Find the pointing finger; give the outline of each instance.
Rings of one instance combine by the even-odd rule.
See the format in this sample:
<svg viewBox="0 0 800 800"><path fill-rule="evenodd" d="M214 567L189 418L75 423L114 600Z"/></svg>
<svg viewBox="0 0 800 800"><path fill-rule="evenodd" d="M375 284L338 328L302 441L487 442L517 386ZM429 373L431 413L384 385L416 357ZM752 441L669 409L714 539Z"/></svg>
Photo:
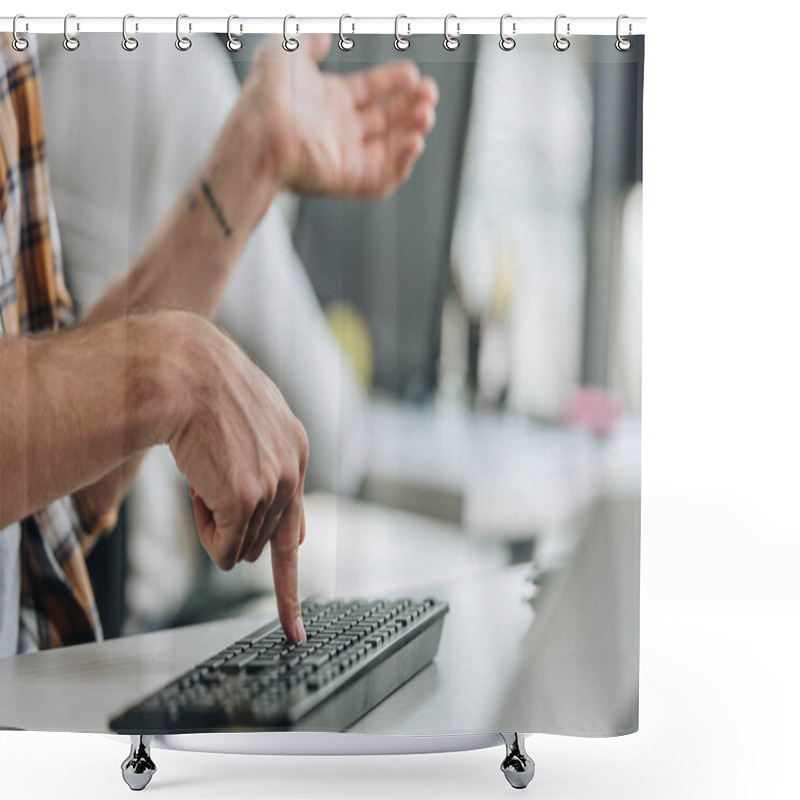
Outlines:
<svg viewBox="0 0 800 800"><path fill-rule="evenodd" d="M292 500L282 515L276 531L270 542L273 577L279 616L284 631L289 639L297 642L306 640L298 592L298 550L303 516L302 497L298 494Z"/></svg>

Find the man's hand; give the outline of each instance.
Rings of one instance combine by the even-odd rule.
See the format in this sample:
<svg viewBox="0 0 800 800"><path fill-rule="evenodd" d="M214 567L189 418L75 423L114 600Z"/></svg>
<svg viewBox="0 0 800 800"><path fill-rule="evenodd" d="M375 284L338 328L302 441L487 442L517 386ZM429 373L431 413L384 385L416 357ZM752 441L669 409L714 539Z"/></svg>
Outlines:
<svg viewBox="0 0 800 800"><path fill-rule="evenodd" d="M216 564L227 571L243 560L254 562L270 541L274 582L280 620L287 635L296 641L305 639L298 595L298 548L304 539L305 527L302 496L308 456L308 440L301 424L294 416L277 388L230 339L204 320L181 314L183 331L176 338L176 379L185 385L175 391L181 399L175 427L168 440L177 465L190 483L195 518L200 541Z"/></svg>
<svg viewBox="0 0 800 800"><path fill-rule="evenodd" d="M424 138L434 125L438 90L431 77L421 78L417 66L409 62L397 62L343 75L322 73L318 65L330 48L331 36L310 35L302 37L300 49L290 54L282 50L280 37L268 37L256 51L241 97L243 104L261 116L265 139L261 168L283 187L301 193L384 197L406 180L424 148Z"/></svg>

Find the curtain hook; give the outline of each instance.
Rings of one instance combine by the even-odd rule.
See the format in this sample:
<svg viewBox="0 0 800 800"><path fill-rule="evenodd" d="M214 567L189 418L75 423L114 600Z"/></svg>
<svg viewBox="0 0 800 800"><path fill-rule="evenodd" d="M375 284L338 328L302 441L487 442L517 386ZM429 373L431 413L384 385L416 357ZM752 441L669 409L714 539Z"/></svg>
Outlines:
<svg viewBox="0 0 800 800"><path fill-rule="evenodd" d="M19 14L14 16L12 29L13 37L12 45L14 49L19 52L25 51L29 45L29 41L18 34L17 27L18 20L25 19L24 15ZM27 29L27 22L26 24L26 31Z"/></svg>
<svg viewBox="0 0 800 800"><path fill-rule="evenodd" d="M227 49L231 52L236 52L240 50L243 44L241 40L233 36L231 30L231 25L232 21L240 18L236 15L232 15L228 17L227 26L227 35L228 39L226 43ZM242 27L240 24L240 32L242 31Z"/></svg>
<svg viewBox="0 0 800 800"><path fill-rule="evenodd" d="M444 48L451 52L456 50L460 46L460 42L458 38L460 34L460 22L457 21L456 26L456 36L450 35L448 31L448 24L450 19L457 19L456 14L449 14L445 17L444 26L444 39L443 44Z"/></svg>
<svg viewBox="0 0 800 800"><path fill-rule="evenodd" d="M180 29L180 23L182 19L188 18L188 14L179 14L176 19L176 40L175 45L177 49L183 52L187 51L192 47L192 42L190 38L181 34ZM191 33L191 23L189 23L189 30Z"/></svg>
<svg viewBox="0 0 800 800"><path fill-rule="evenodd" d="M297 50L299 46L299 42L297 38L291 37L288 36L288 24L289 20L293 20L297 18L291 15L287 15L284 19L283 32L283 36L284 40L282 44L283 48L288 52L293 52ZM299 25L295 28L299 33Z"/></svg>
<svg viewBox="0 0 800 800"><path fill-rule="evenodd" d="M70 19L76 18L76 15L70 13L65 16L64 21L64 37L63 46L66 51L74 52L80 46L80 42L77 38L70 35L68 31L68 24ZM76 23L76 30L79 30L79 23Z"/></svg>
<svg viewBox="0 0 800 800"><path fill-rule="evenodd" d="M512 14L504 14L500 20L500 40L499 45L501 49L507 52L514 49L516 42L513 36L509 36L504 33L504 24L506 19L512 19ZM516 34L516 23L512 21L512 34Z"/></svg>
<svg viewBox="0 0 800 800"><path fill-rule="evenodd" d="M570 47L570 43L569 39L559 34L558 27L559 21L568 17L564 14L560 14L555 17L554 28L554 35L555 37L553 45L556 50L560 52L566 51ZM567 21L567 37L570 33L570 23Z"/></svg>
<svg viewBox="0 0 800 800"><path fill-rule="evenodd" d="M616 49L621 52L625 52L631 48L632 44L631 40L621 36L621 20L630 18L626 15L621 15L617 18L616 31L617 40L615 44ZM628 27L628 34L630 35L632 30L632 26L629 22Z"/></svg>
<svg viewBox="0 0 800 800"><path fill-rule="evenodd" d="M123 49L129 52L136 50L139 44L138 39L128 36L126 28L128 19L135 19L134 15L130 14L126 14L123 18L122 27L122 41L121 45ZM138 32L138 22L136 25L136 29Z"/></svg>
<svg viewBox="0 0 800 800"><path fill-rule="evenodd" d="M339 39L338 46L343 51L348 51L353 49L354 45L354 39L345 36L343 32L343 24L345 19L353 19L349 14L345 14L340 17L339 24ZM352 23L352 32L355 33L355 23Z"/></svg>
<svg viewBox="0 0 800 800"><path fill-rule="evenodd" d="M394 46L397 51L406 51L410 46L410 39L401 36L399 32L399 23L401 19L408 19L406 15L400 14L395 19L395 39ZM407 36L410 36L410 23L407 21Z"/></svg>

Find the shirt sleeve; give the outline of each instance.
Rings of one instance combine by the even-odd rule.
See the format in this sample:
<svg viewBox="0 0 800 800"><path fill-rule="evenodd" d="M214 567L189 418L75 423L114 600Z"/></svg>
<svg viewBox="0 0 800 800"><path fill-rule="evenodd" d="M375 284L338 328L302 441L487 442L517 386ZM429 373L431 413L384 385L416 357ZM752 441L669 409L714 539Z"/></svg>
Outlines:
<svg viewBox="0 0 800 800"><path fill-rule="evenodd" d="M112 532L118 520L118 507L99 514L85 493L78 491L72 495L70 499L78 524L76 531L77 538L84 555L87 556L102 537Z"/></svg>

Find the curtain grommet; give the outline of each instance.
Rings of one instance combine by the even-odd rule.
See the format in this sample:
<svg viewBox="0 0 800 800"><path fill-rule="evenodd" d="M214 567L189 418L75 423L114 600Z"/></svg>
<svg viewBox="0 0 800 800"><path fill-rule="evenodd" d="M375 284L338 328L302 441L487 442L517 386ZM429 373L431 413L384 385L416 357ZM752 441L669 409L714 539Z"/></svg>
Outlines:
<svg viewBox="0 0 800 800"><path fill-rule="evenodd" d="M347 14L343 14L340 18L339 23L339 40L338 45L341 50L347 52L353 49L355 43L353 39L344 35L343 28L344 21L347 19L352 19L351 15ZM352 23L352 32L355 33L355 23Z"/></svg>
<svg viewBox="0 0 800 800"><path fill-rule="evenodd" d="M296 38L288 36L288 26L289 20L294 20L297 18L292 15L288 15L284 18L283 31L283 41L282 46L285 51L290 52L296 51L299 47L299 40ZM299 31L299 26L296 26L296 31Z"/></svg>
<svg viewBox="0 0 800 800"><path fill-rule="evenodd" d="M128 36L127 31L127 23L129 19L135 19L134 15L130 14L126 14L123 18L122 27L122 42L121 44L122 48L128 52L132 52L137 50L139 43L137 38ZM136 24L135 29L138 30L138 24Z"/></svg>
<svg viewBox="0 0 800 800"><path fill-rule="evenodd" d="M622 36L621 33L621 21L630 18L626 15L621 15L617 17L616 26L616 38L615 47L620 52L626 52L631 49L632 44L631 40ZM632 27L630 23L628 25L628 35L631 34Z"/></svg>
<svg viewBox="0 0 800 800"><path fill-rule="evenodd" d="M176 19L176 37L175 46L179 51L184 52L188 51L192 45L191 39L187 36L183 36L180 31L180 23L182 19L188 18L188 14L179 14ZM189 32L191 32L191 23L189 23Z"/></svg>
<svg viewBox="0 0 800 800"><path fill-rule="evenodd" d="M516 45L516 41L513 37L516 33L516 23L512 21L512 35L507 35L504 30L505 21L508 19L513 19L511 14L503 14L500 20L500 37L499 46L503 51L508 52L514 49Z"/></svg>
<svg viewBox="0 0 800 800"><path fill-rule="evenodd" d="M18 21L21 19L25 19L25 15L19 14L14 16L12 30L12 46L15 51L19 52L23 52L29 48L29 41L26 39L20 36L17 30Z"/></svg>
<svg viewBox="0 0 800 800"><path fill-rule="evenodd" d="M405 38L399 34L399 23L401 19L408 19L406 15L400 14L395 19L395 37L394 46L397 51L404 52L410 47L410 39L406 38L411 35L410 24L407 21L407 33Z"/></svg>
<svg viewBox="0 0 800 800"><path fill-rule="evenodd" d="M556 50L560 52L566 51L570 46L570 40L567 38L570 34L571 25L567 21L566 32L566 36L559 35L559 20L568 18L566 14L560 14L555 17L554 26L554 40L553 45Z"/></svg>
<svg viewBox="0 0 800 800"><path fill-rule="evenodd" d="M443 45L445 49L451 52L457 50L460 45L459 37L460 33L460 23L455 14L449 14L445 17L444 24L444 36ZM448 24L451 19L456 19L456 35L454 36L449 33L448 28Z"/></svg>
<svg viewBox="0 0 800 800"><path fill-rule="evenodd" d="M65 50L69 52L73 52L79 48L80 42L78 38L69 34L68 28L69 20L77 18L75 14L70 13L65 16L64 21L64 39L62 44ZM79 23L76 23L76 31L80 31Z"/></svg>
<svg viewBox="0 0 800 800"><path fill-rule="evenodd" d="M242 49L243 44L242 40L233 36L231 29L232 21L240 18L236 15L229 15L227 23L227 38L226 47L231 52L237 52ZM240 24L240 34L242 30L242 26Z"/></svg>

